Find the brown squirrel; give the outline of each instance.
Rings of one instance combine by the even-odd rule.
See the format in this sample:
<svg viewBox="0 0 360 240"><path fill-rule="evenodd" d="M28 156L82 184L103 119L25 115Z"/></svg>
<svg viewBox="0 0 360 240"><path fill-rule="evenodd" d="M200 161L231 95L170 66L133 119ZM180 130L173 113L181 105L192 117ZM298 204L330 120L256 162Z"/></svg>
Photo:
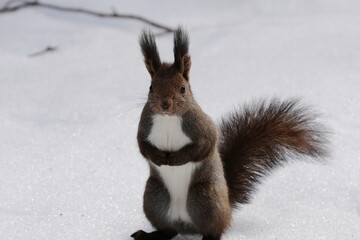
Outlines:
<svg viewBox="0 0 360 240"><path fill-rule="evenodd" d="M143 206L146 217L157 230L149 233L140 230L131 235L135 240L168 240L179 234L202 234L204 240L220 240L222 234L230 226L232 211L239 204L247 203L255 186L266 173L285 162L288 156L306 155L317 158L326 155L325 141L321 126L315 123L312 114L296 100L281 101L274 99L243 107L223 119L219 131L208 115L203 112L193 97L189 82L191 59L188 51L189 41L187 33L179 27L174 33L174 64L161 62L153 34L149 31L143 31L139 41L147 70L151 76L151 84L148 96L148 100L143 109L139 125L137 138L141 154L147 159L150 169L150 175L146 184Z"/></svg>

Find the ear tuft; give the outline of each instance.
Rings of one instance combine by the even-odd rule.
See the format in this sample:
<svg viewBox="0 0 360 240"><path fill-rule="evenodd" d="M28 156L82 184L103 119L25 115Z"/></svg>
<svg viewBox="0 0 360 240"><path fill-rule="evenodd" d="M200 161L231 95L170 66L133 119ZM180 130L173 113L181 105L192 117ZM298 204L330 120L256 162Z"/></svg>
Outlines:
<svg viewBox="0 0 360 240"><path fill-rule="evenodd" d="M159 68L161 64L161 62L153 33L149 30L144 29L141 34L139 38L139 42L143 56L144 56L144 61L147 69L151 76L152 77L153 77Z"/></svg>
<svg viewBox="0 0 360 240"><path fill-rule="evenodd" d="M191 59L188 51L189 47L189 38L187 32L180 27L178 27L174 34L174 65L177 70L181 73L186 80L189 80L189 73L191 65Z"/></svg>

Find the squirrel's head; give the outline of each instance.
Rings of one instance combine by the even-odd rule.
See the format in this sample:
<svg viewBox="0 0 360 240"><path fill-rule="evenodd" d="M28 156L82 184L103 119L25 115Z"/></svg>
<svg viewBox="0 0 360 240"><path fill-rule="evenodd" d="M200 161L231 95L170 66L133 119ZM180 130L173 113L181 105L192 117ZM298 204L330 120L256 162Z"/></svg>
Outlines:
<svg viewBox="0 0 360 240"><path fill-rule="evenodd" d="M151 77L151 83L149 89L148 102L150 107L154 113L165 115L180 115L186 111L192 102L192 95L189 82L189 73L191 65L191 60L188 52L189 42L188 36L186 32L179 27L174 34L174 63L172 64L161 62L157 48L154 35L149 31L144 30L141 35L139 40L146 67Z"/></svg>

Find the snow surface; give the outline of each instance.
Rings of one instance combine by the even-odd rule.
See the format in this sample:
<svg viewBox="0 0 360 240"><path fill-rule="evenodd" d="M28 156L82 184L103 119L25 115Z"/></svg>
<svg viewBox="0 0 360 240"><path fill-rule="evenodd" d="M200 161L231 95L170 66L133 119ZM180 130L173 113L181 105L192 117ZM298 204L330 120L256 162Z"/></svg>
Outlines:
<svg viewBox="0 0 360 240"><path fill-rule="evenodd" d="M130 234L139 229L153 230L142 211L142 195L148 172L147 165L140 155L136 143L136 131L142 104L146 101L149 78L144 66L137 42L142 23L129 20L111 20L38 9L29 9L0 16L0 240L27 239L130 239ZM278 96L282 98L296 96L304 98L305 102L314 105L322 115L322 121L332 129L332 154L327 164L300 162L291 163L276 171L260 185L251 203L242 207L234 214L232 226L224 236L224 240L255 239L360 239L360 122L360 1L311 0L173 1L56 0L50 2L107 11L114 6L121 12L139 14L171 26L184 25L190 32L192 61L191 82L196 98L205 111L216 120L238 105L256 98ZM172 35L158 37L158 45L163 59L172 61ZM47 45L58 46L58 51L37 57L28 58L28 54L44 49ZM199 236L179 236L175 239L200 239Z"/></svg>

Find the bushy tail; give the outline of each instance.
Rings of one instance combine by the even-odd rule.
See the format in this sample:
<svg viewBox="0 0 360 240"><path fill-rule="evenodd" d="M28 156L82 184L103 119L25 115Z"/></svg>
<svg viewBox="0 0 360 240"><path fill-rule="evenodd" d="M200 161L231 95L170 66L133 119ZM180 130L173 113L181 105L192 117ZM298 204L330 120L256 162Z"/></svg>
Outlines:
<svg viewBox="0 0 360 240"><path fill-rule="evenodd" d="M318 124L314 122L316 116L311 113L308 108L302 106L298 100L293 100L281 101L277 99L273 99L269 101L262 101L258 104L248 105L224 118L222 121L220 129L221 133L219 150L222 158L227 182L229 187L231 204L235 207L237 203L247 203L255 186L261 179L270 170L283 163L290 157L297 157L305 155L317 158L322 157L326 154L326 141L324 137L324 129Z"/></svg>

